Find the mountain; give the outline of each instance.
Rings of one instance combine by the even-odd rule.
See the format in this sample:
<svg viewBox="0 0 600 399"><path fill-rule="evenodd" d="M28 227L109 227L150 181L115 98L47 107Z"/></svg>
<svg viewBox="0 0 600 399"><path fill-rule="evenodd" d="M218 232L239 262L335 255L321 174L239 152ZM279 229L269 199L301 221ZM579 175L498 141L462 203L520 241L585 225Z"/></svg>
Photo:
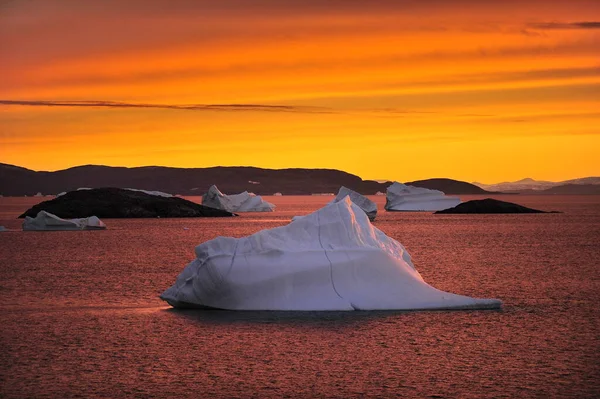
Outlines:
<svg viewBox="0 0 600 399"><path fill-rule="evenodd" d="M374 194L378 191L384 191L389 184L384 184L373 181L363 180L359 177L342 171L327 169L284 169L278 170L247 167L177 168L151 166L130 168L93 165L80 166L54 172L36 171L0 163L0 194L7 196L34 195L38 192L45 194L54 194L64 191L70 191L82 187L96 188L109 187L155 190L182 195L200 195L208 190L211 185L216 184L224 193L236 193L247 190L257 194L270 195L278 191L285 195L323 193L335 193L343 185L363 194Z"/></svg>
<svg viewBox="0 0 600 399"><path fill-rule="evenodd" d="M600 194L600 184L565 184L557 186L538 192L540 194L570 195L596 195Z"/></svg>
<svg viewBox="0 0 600 399"><path fill-rule="evenodd" d="M600 177L586 177L584 178L574 179L557 182L545 181L540 181L529 178L527 178L512 182L505 182L494 184L485 184L476 182L472 183L486 190L505 192L528 192L532 190L539 191L546 190L550 188L569 184L578 185L585 184L596 185L600 185Z"/></svg>
<svg viewBox="0 0 600 399"><path fill-rule="evenodd" d="M39 192L43 194L56 194L60 192L74 190L80 187L96 188L109 187L154 190L183 195L202 195L215 183L223 193L238 193L246 190L261 195L270 195L279 191L285 195L298 195L318 193L336 193L342 185L364 195L372 195L379 191L384 192L391 182L380 182L362 179L355 175L342 171L330 169L266 169L251 167L174 168L153 166L129 168L94 165L86 165L53 172L31 170L11 165L0 163L0 194L7 196L33 195ZM448 179L431 179L406 183L412 185L440 190L448 194L486 194L487 192L469 183Z"/></svg>
<svg viewBox="0 0 600 399"><path fill-rule="evenodd" d="M473 184L461 181L445 178L435 178L431 179L421 180L405 183L403 184L432 189L439 190L447 194L489 194L491 193Z"/></svg>

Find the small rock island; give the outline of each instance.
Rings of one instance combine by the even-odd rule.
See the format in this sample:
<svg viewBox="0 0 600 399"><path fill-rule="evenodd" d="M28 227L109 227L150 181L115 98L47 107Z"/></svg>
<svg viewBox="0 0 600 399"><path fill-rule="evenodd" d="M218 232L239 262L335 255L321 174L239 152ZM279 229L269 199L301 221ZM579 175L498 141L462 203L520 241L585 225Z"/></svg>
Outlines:
<svg viewBox="0 0 600 399"><path fill-rule="evenodd" d="M205 206L177 197L166 197L149 194L145 192L118 188L98 188L86 190L72 191L48 201L40 202L18 217L23 218L28 216L34 217L41 211L46 211L59 217L69 219L87 217L93 215L99 218L149 218L222 217L235 216L234 213Z"/></svg>
<svg viewBox="0 0 600 399"><path fill-rule="evenodd" d="M497 200L489 198L481 200L473 200L462 203L452 208L441 210L434 213L437 214L511 214L534 213L557 213L555 212L548 212L525 207L514 203Z"/></svg>

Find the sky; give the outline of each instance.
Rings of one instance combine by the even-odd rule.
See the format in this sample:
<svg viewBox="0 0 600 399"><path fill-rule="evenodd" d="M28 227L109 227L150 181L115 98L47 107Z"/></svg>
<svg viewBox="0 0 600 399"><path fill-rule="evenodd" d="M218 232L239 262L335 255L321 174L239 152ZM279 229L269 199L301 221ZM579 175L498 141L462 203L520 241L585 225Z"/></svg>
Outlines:
<svg viewBox="0 0 600 399"><path fill-rule="evenodd" d="M554 181L600 174L600 1L573 1L384 0L221 0L217 1L159 0L0 0L0 162L41 170L56 170L84 164L123 166L153 165L183 167L234 166L332 168L356 174L363 178L405 181L437 177L491 183L529 177Z"/></svg>

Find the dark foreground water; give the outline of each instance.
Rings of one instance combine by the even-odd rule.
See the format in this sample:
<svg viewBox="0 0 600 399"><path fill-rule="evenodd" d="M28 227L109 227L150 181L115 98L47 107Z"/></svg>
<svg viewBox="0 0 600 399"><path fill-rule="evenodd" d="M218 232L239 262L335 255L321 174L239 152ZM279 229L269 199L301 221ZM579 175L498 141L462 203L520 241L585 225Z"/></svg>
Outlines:
<svg viewBox="0 0 600 399"><path fill-rule="evenodd" d="M110 230L91 232L0 232L0 398L124 397L155 398L382 397L600 397L600 196L502 197L525 205L565 213L532 215L436 215L424 213L387 213L382 210L385 197L375 197L381 207L376 226L405 245L425 280L439 289L472 296L501 298L504 302L502 311L297 313L266 312L174 311L157 298L193 257L193 246L219 235L242 236L266 228L284 225L295 214L305 214L330 200L326 197L270 197L279 207L274 214L247 214L235 219L104 220ZM30 198L0 198L0 224L18 231L21 222L14 217L39 200Z"/></svg>

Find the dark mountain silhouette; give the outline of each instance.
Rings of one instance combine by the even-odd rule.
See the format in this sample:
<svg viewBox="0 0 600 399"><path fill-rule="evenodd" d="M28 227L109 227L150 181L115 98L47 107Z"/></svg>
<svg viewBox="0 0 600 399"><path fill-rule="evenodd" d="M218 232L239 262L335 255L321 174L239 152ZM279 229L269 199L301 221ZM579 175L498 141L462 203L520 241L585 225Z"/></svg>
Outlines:
<svg viewBox="0 0 600 399"><path fill-rule="evenodd" d="M0 194L8 196L34 195L39 192L43 194L55 194L65 191L71 191L81 187L97 188L104 187L130 188L161 191L173 194L188 195L201 195L207 191L212 184L217 185L221 191L227 194L238 193L246 190L261 195L271 195L277 191L285 195L299 195L317 193L336 193L342 185L365 195L372 195L379 191L384 192L391 182L380 182L364 180L357 176L346 172L330 169L266 169L251 167L174 168L153 166L129 168L92 165L79 166L54 172L38 171L0 163ZM431 179L407 183L413 185L441 190L448 194L485 194L489 192L468 183L449 179Z"/></svg>
<svg viewBox="0 0 600 399"><path fill-rule="evenodd" d="M600 195L600 184L565 184L542 190L523 190L518 193L522 194L547 195Z"/></svg>
<svg viewBox="0 0 600 399"><path fill-rule="evenodd" d="M405 183L405 184L423 188L439 190L447 194L489 194L492 193L470 183L446 178L433 178L431 179L421 180Z"/></svg>
<svg viewBox="0 0 600 399"><path fill-rule="evenodd" d="M204 206L178 197L161 197L140 192L115 188L99 188L88 190L72 191L53 199L39 203L18 217L23 218L27 216L34 217L42 210L66 219L94 216L101 218L154 218L159 217L163 218L176 217L226 217L235 215L229 212Z"/></svg>

